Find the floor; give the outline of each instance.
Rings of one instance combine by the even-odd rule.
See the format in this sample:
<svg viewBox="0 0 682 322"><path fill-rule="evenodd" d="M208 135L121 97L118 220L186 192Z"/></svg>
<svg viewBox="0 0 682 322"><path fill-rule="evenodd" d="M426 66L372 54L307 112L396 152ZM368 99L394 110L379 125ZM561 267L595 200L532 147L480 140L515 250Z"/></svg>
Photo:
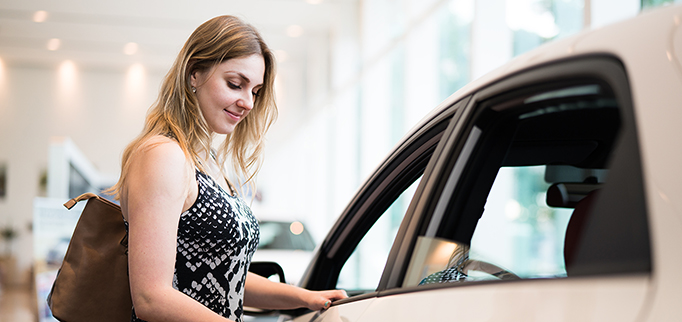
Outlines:
<svg viewBox="0 0 682 322"><path fill-rule="evenodd" d="M34 294L29 287L3 287L0 291L0 322L34 322L38 321L37 317L34 310L36 300L34 298Z"/></svg>

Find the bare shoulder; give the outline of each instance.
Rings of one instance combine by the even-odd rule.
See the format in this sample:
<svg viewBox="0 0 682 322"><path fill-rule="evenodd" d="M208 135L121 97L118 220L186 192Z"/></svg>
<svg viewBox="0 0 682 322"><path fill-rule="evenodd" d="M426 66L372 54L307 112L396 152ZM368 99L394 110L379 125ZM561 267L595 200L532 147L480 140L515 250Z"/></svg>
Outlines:
<svg viewBox="0 0 682 322"><path fill-rule="evenodd" d="M130 171L134 171L140 168L144 171L148 171L160 168L168 170L174 170L182 171L182 169L186 169L189 163L185 154L177 142L170 138L160 135L156 135L145 140L135 149L130 157Z"/></svg>
<svg viewBox="0 0 682 322"><path fill-rule="evenodd" d="M130 184L135 185L139 188L155 188L168 189L164 187L186 187L191 179L188 175L191 164L177 142L165 136L157 135L150 138L142 142L138 148L132 154L130 159L129 170Z"/></svg>
<svg viewBox="0 0 682 322"><path fill-rule="evenodd" d="M170 158L170 161L186 161L186 157L179 144L174 140L165 136L159 135L155 135L143 141L134 153L133 158L150 158L161 157L165 159Z"/></svg>

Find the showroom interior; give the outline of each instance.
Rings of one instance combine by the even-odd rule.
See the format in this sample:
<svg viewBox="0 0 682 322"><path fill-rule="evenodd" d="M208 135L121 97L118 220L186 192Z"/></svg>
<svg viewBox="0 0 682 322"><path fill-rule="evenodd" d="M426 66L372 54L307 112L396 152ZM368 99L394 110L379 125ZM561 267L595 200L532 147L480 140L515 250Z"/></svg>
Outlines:
<svg viewBox="0 0 682 322"><path fill-rule="evenodd" d="M315 242L320 242L355 192L403 135L446 98L473 80L543 44L624 20L656 7L682 3L682 0L281 0L134 1L90 2L79 0L0 1L0 241L0 321L54 321L44 316L44 293L56 271L49 268L50 254L59 238L56 231L72 228L77 217L65 215L60 205L78 192L100 192L117 181L123 148L140 133L147 110L156 98L161 82L186 38L199 24L215 16L227 14L241 17L259 30L277 57L276 93L279 117L268 133L264 162L258 176L256 192L246 189L244 194L257 218L302 222ZM398 222L385 222L387 236L397 229ZM404 211L406 204L397 206L396 212Z"/></svg>

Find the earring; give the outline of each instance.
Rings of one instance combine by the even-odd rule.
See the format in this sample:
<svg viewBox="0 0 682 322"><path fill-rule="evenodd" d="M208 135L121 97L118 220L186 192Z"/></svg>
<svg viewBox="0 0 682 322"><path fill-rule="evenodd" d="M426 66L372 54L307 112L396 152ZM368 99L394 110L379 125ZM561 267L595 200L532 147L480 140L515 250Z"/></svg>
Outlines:
<svg viewBox="0 0 682 322"><path fill-rule="evenodd" d="M196 88L195 87L191 87L192 92L195 93L196 93Z"/></svg>

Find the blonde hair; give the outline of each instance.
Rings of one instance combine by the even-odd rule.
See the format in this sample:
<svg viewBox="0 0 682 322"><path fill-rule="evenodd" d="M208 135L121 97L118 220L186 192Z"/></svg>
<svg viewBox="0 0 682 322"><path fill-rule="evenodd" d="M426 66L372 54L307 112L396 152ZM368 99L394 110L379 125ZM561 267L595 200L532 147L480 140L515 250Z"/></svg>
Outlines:
<svg viewBox="0 0 682 322"><path fill-rule="evenodd" d="M142 133L127 146L122 157L122 169L119 181L107 191L119 199L126 182L131 156L150 138L157 135L170 136L176 140L188 159L201 171L206 171L199 161L201 155L211 155L211 142L214 135L210 130L200 110L196 96L191 92L190 77L196 71L206 71L227 60L256 54L263 56L265 67L262 86L250 112L225 139L218 150L216 160L222 169L226 161L230 159L240 185L250 183L254 192L254 178L260 168L264 142L264 135L277 116L277 111L274 96L275 58L256 29L235 16L218 16L203 23L189 37L163 81L158 98L148 112Z"/></svg>

